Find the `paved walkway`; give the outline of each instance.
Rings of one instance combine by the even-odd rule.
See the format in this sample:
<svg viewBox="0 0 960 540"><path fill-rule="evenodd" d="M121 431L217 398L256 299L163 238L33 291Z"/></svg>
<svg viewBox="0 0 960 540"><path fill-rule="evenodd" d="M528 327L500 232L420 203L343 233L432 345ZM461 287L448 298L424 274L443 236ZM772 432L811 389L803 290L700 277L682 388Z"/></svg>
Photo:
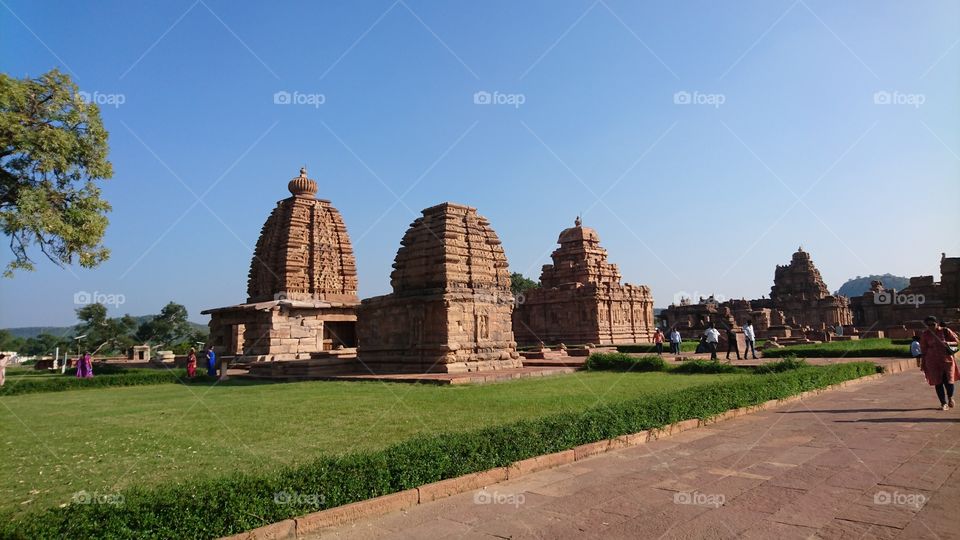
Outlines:
<svg viewBox="0 0 960 540"><path fill-rule="evenodd" d="M636 447L613 452L399 512L322 532L322 538L614 538L872 538L933 539L960 538L960 408L940 412L934 392L916 371L856 385Z"/></svg>

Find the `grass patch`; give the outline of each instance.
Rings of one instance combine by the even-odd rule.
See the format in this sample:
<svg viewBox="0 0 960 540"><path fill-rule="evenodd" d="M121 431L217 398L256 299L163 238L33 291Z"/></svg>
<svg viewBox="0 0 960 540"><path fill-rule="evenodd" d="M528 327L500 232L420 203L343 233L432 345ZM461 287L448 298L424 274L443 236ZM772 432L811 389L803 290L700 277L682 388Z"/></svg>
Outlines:
<svg viewBox="0 0 960 540"><path fill-rule="evenodd" d="M313 511L349 503L464 474L507 465L515 461L613 437L659 427L685 419L711 417L733 408L758 404L873 373L875 369L872 363L863 362L797 369L778 374L751 376L646 395L642 397L468 430L418 435L377 450L322 456L301 465L247 474L235 472L213 480L192 480L162 488L125 490L119 495L120 505L97 504L71 505L67 511L55 508L22 515L3 524L2 536L30 538L43 537L214 537L232 534ZM275 495L280 492L323 495L294 505L279 504ZM610 374L622 379L664 376L660 374ZM673 380L690 380L686 377L667 377ZM510 383L499 386L516 388Z"/></svg>
<svg viewBox="0 0 960 540"><path fill-rule="evenodd" d="M646 356L638 357L623 353L618 352L616 353L595 353L591 354L587 361L586 366L588 370L626 371L637 372L663 371L667 369L667 365L663 358L656 356Z"/></svg>
<svg viewBox="0 0 960 540"><path fill-rule="evenodd" d="M731 373L743 373L750 372L746 369L729 364L716 361L702 360L696 360L686 361L678 365L671 367L670 371L674 373L691 374L708 374Z"/></svg>
<svg viewBox="0 0 960 540"><path fill-rule="evenodd" d="M94 377L89 379L77 379L75 368L68 369L64 374L42 370L25 369L19 368L14 371L9 370L6 384L0 388L0 397L26 394L102 388L107 387L136 386L174 383L201 384L212 384L216 379L205 375L187 379L185 368L163 369L137 368L125 368L120 366L105 364L94 365Z"/></svg>
<svg viewBox="0 0 960 540"><path fill-rule="evenodd" d="M656 344L648 343L650 344L625 344L616 346L617 351L621 353L656 354ZM697 345L697 340L681 342L681 352L695 352ZM670 345L669 341L665 340L663 347L664 354L670 353Z"/></svg>
<svg viewBox="0 0 960 540"><path fill-rule="evenodd" d="M781 358L791 355L808 358L823 357L843 357L852 358L875 357L910 357L909 345L900 345L892 343L890 339L884 338L873 338L848 341L835 341L817 344L804 344L788 346L780 349L769 349L762 352L765 358Z"/></svg>
<svg viewBox="0 0 960 540"><path fill-rule="evenodd" d="M755 372L760 374L771 373L781 373L787 371L809 367L809 363L802 359L797 359L794 355L789 355L781 360L760 365L755 368Z"/></svg>

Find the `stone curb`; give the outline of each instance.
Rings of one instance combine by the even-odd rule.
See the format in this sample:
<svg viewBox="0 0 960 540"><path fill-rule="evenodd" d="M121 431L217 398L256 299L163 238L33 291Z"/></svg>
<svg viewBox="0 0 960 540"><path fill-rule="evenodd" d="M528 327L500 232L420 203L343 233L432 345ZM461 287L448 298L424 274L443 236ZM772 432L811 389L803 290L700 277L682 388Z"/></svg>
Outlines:
<svg viewBox="0 0 960 540"><path fill-rule="evenodd" d="M884 365L884 372L846 381L815 390L805 392L779 400L771 400L757 405L733 409L707 419L689 419L658 428L578 446L572 449L515 462L510 465L431 483L415 488L333 508L282 521L221 539L226 540L269 540L296 539L323 529L389 513L477 489L536 472L576 462L614 450L637 446L675 435L685 431L792 403L829 391L873 381L886 375L905 371L911 367L913 359Z"/></svg>

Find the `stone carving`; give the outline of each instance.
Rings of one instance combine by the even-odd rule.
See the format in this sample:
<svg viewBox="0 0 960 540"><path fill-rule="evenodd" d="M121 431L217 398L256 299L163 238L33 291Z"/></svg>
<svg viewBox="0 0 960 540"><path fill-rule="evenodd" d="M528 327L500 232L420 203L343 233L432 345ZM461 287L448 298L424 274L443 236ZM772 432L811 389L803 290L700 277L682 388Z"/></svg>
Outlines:
<svg viewBox="0 0 960 540"><path fill-rule="evenodd" d="M608 263L606 250L600 246L599 236L594 229L582 226L582 220L578 216L573 227L562 231L558 239L559 248L552 253L553 264L543 265L540 287L525 291L524 300L515 311L513 321L514 333L519 343L534 344L540 342L595 343L602 344L648 342L653 338L653 299L648 286L621 284L621 275L616 264Z"/></svg>
<svg viewBox="0 0 960 540"><path fill-rule="evenodd" d="M308 178L306 169L302 168L299 175L287 184L292 196L279 202L264 224L250 266L246 303L202 312L211 315L209 340L220 355L241 355L250 360L283 360L308 359L320 352L356 347L355 327L358 307L356 266L347 230L339 213L328 201L314 198L318 190L316 181Z"/></svg>
<svg viewBox="0 0 960 540"><path fill-rule="evenodd" d="M358 324L359 358L365 367L375 372L467 372L522 367L511 328L513 304L506 258L497 236L486 219L478 215L475 208L447 202L427 209L410 226L402 240L391 273L392 294L362 300Z"/></svg>

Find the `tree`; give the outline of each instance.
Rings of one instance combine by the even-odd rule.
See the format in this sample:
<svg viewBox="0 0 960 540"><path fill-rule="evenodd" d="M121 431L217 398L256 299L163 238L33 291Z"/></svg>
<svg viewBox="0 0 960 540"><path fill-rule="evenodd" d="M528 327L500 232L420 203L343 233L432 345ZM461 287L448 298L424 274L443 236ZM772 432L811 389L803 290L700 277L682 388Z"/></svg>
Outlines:
<svg viewBox="0 0 960 540"><path fill-rule="evenodd" d="M36 267L27 250L35 244L49 260L62 267L78 261L82 267L95 267L109 258L109 250L101 244L108 222L106 215L112 208L101 196L95 181L110 178L113 173L108 157L107 131L103 128L98 105L85 102L69 76L55 69L35 79L16 79L0 72L0 226L9 239L14 258L6 267L3 276L12 277L14 270L32 270Z"/></svg>
<svg viewBox="0 0 960 540"><path fill-rule="evenodd" d="M511 292L515 295L521 294L528 289L539 287L539 283L527 278L519 273L515 272L511 274Z"/></svg>
<svg viewBox="0 0 960 540"><path fill-rule="evenodd" d="M20 354L28 356L43 355L53 355L59 347L60 354L76 353L76 347L71 345L72 340L68 338L56 336L48 333L42 333L34 337L27 339Z"/></svg>
<svg viewBox="0 0 960 540"><path fill-rule="evenodd" d="M129 315L118 318L107 319L107 308L103 304L93 303L76 309L77 317L81 321L76 330L77 336L84 335L83 341L86 345L82 348L93 351L102 349L106 352L121 352L134 343L131 335L137 326L136 319Z"/></svg>
<svg viewBox="0 0 960 540"><path fill-rule="evenodd" d="M136 332L136 338L142 342L151 342L157 345L170 345L190 336L191 332L191 327L188 321L188 311L184 306L171 301L161 310L160 314L149 320L142 323Z"/></svg>
<svg viewBox="0 0 960 540"><path fill-rule="evenodd" d="M0 329L0 351L11 351L18 352L24 350L25 340L19 337L14 336L7 330Z"/></svg>

